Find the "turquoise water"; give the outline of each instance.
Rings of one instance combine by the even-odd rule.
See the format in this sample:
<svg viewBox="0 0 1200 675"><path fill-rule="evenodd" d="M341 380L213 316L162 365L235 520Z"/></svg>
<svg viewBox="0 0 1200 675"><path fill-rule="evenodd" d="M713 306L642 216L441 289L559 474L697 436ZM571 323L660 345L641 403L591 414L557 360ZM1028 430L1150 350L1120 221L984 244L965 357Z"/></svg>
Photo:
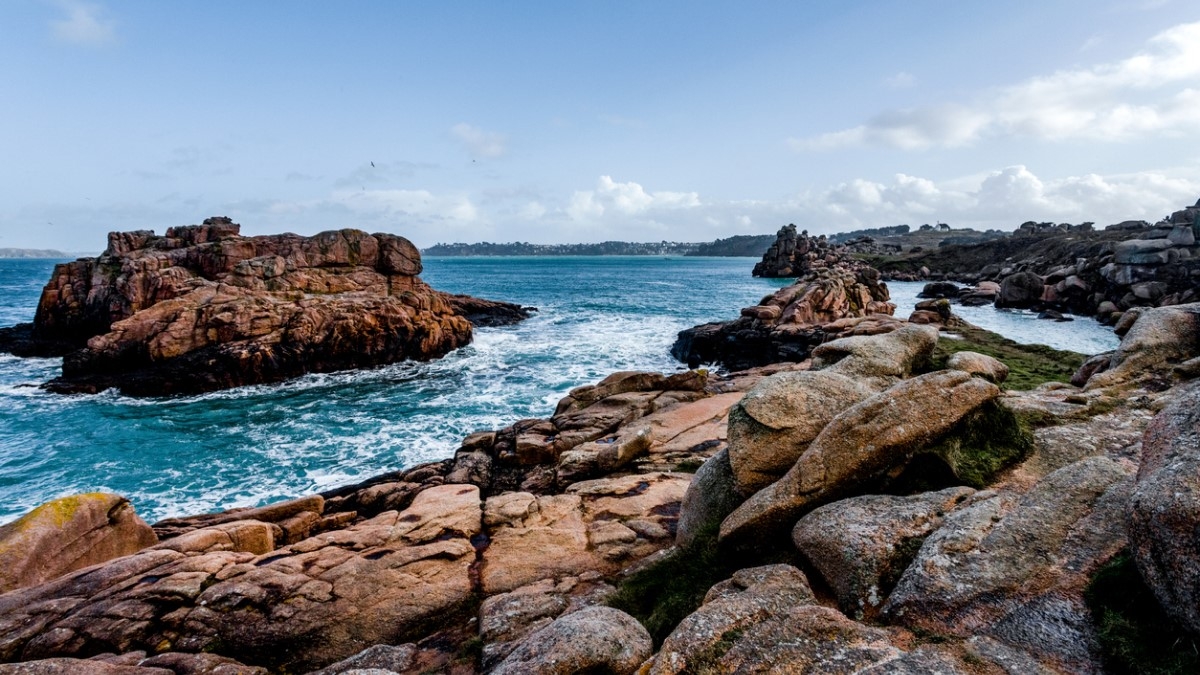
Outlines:
<svg viewBox="0 0 1200 675"><path fill-rule="evenodd" d="M68 397L46 393L35 386L58 374L59 359L22 359L0 354L0 522L8 521L49 499L77 492L103 490L126 495L147 520L264 503L326 489L451 454L463 436L477 429L502 427L524 418L548 416L565 392L621 369L672 371L681 367L667 353L678 331L698 323L728 319L787 281L750 278L752 259L617 257L609 258L426 258L424 278L437 289L538 306L541 312L519 326L477 330L474 344L436 362L397 364L375 370L308 376L281 385L255 386L188 398L135 400L110 391L96 396ZM55 261L0 260L0 326L32 320L40 290ZM1081 320L1072 324L1038 324L1064 340L1095 323ZM1028 333L1027 319L1020 319L1014 333Z"/></svg>

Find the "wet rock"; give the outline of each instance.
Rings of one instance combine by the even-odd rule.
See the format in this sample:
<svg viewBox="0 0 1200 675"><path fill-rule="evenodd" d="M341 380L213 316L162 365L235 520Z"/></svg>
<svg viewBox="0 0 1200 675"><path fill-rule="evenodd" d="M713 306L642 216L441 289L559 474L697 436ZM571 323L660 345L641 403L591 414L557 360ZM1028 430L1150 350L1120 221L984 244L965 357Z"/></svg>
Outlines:
<svg viewBox="0 0 1200 675"><path fill-rule="evenodd" d="M959 286L952 282L939 281L926 284L916 297L923 298L957 298L961 290Z"/></svg>
<svg viewBox="0 0 1200 675"><path fill-rule="evenodd" d="M60 498L42 505L13 522L0 527L0 593L41 583L75 570L133 553L158 542L154 532L135 512L128 500L118 495L105 493L89 493Z"/></svg>
<svg viewBox="0 0 1200 675"><path fill-rule="evenodd" d="M874 495L841 500L816 509L798 521L792 532L792 539L797 548L816 569L838 598L839 607L847 615L858 619L876 614L901 574L912 560L924 539L941 525L945 516L974 492L971 488L960 487L906 497Z"/></svg>
<svg viewBox="0 0 1200 675"><path fill-rule="evenodd" d="M730 515L721 525L721 539L728 544L741 545L788 530L804 513L833 500L853 495L855 489L907 463L914 453L943 436L968 414L1001 394L995 385L960 371L939 371L904 381L857 404L834 418L821 432L788 473L780 480L755 494Z"/></svg>
<svg viewBox="0 0 1200 675"><path fill-rule="evenodd" d="M1004 278L1001 283L1001 287L995 301L996 307L1010 307L1023 308L1032 307L1040 301L1043 293L1043 282L1040 276L1031 272L1018 272Z"/></svg>
<svg viewBox="0 0 1200 675"><path fill-rule="evenodd" d="M633 673L652 654L652 643L649 633L632 617L618 610L607 607L590 607L560 618L521 641L509 656L492 671L492 675L567 675L584 672L604 672L622 675Z"/></svg>
<svg viewBox="0 0 1200 675"><path fill-rule="evenodd" d="M763 379L731 409L729 420L729 459L738 489L743 495L749 495L773 482L786 473L818 434L834 417L871 394L871 390L850 377L827 371L782 372ZM879 338L847 338L847 340L870 340Z"/></svg>

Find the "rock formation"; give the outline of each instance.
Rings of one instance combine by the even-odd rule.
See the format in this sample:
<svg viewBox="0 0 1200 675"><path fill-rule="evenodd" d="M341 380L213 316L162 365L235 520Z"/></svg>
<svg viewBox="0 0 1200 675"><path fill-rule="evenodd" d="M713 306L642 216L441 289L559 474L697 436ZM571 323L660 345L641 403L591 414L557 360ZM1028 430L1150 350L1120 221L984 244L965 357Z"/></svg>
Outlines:
<svg viewBox="0 0 1200 675"><path fill-rule="evenodd" d="M194 393L242 385L276 381L307 373L377 366L401 360L437 358L471 341L471 318L487 326L521 320L528 312L518 306L438 293L419 280L422 265L417 249L405 238L346 229L305 237L291 234L245 237L229 218L209 218L202 225L169 228L163 237L147 231L109 233L108 247L101 256L58 265L42 294L33 326L19 326L0 336L0 347L21 355L65 352L63 375L47 385L52 390L66 393L99 391L114 386L133 396Z"/></svg>
<svg viewBox="0 0 1200 675"><path fill-rule="evenodd" d="M694 368L705 363L720 364L732 371L785 361L799 362L808 357L813 347L834 337L885 332L899 325L891 316L894 311L886 285L880 282L879 273L868 265L851 257L843 249L826 246L823 238L815 240L804 235L794 252L803 249L804 255L791 257L787 269L799 277L796 282L762 299L758 305L741 309L741 317L732 321L700 325L681 332L672 348L672 356ZM785 233L794 234L794 227L781 229L781 241L790 242ZM788 249L791 245L776 244L771 251Z"/></svg>
<svg viewBox="0 0 1200 675"><path fill-rule="evenodd" d="M967 350L935 371L938 327L903 323L890 333L839 339L819 346L808 361L734 373L618 373L564 396L551 416L469 435L453 457L289 502L156 523L157 544L0 595L0 672L146 674L311 672L327 675L373 668L400 673L735 672L884 673L1093 673L1119 671L1087 589L1129 549L1151 590L1144 593L1193 633L1165 646L1186 658L1195 635L1198 514L1195 505L1197 341L1192 306L1142 311L1130 324L1110 369L1083 377L1084 388L1051 381L1029 391L1003 390L1005 365ZM646 577L668 590L646 616L609 606Z"/></svg>

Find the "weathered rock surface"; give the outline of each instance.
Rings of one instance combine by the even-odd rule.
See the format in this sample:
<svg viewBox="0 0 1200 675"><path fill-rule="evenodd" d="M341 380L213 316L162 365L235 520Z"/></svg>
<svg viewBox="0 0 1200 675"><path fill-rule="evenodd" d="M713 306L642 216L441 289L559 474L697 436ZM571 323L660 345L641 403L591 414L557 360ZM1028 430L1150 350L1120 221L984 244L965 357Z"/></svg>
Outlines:
<svg viewBox="0 0 1200 675"><path fill-rule="evenodd" d="M1107 367L1087 379L1085 388L1090 390L1104 388L1154 377L1170 380L1171 368L1200 354L1200 302L1183 305L1150 309L1140 311L1110 359Z"/></svg>
<svg viewBox="0 0 1200 675"><path fill-rule="evenodd" d="M758 538L786 531L806 512L831 501L850 495L853 490L903 465L918 451L950 431L964 416L1001 394L995 385L960 371L940 371L906 380L857 404L836 417L827 425L783 478L755 494L730 515L721 525L721 539L729 544L744 545Z"/></svg>
<svg viewBox="0 0 1200 675"><path fill-rule="evenodd" d="M927 365L937 342L939 333L936 327L909 324L883 335L846 337L823 344L813 350L813 369L843 375L871 385L877 389L885 388L898 380L909 376L920 367Z"/></svg>
<svg viewBox="0 0 1200 675"><path fill-rule="evenodd" d="M89 493L61 498L42 505L14 522L0 526L0 593L45 582L67 573L133 553L157 543L157 538L151 528L137 516L128 500L118 495L103 493Z"/></svg>
<svg viewBox="0 0 1200 675"><path fill-rule="evenodd" d="M1196 528L1200 520L1200 388L1192 384L1177 399L1157 415L1146 430L1142 445L1142 458L1128 512L1130 545L1139 570L1161 605L1168 613L1192 631L1200 633L1200 531Z"/></svg>
<svg viewBox="0 0 1200 675"><path fill-rule="evenodd" d="M599 672L625 675L634 672L652 654L652 642L649 633L632 617L618 610L607 607L589 607L560 618L521 641L509 656L492 671L492 675L571 675L576 673Z"/></svg>
<svg viewBox="0 0 1200 675"><path fill-rule="evenodd" d="M505 592L550 576L574 574L591 571L611 574L631 562L670 545L674 537L680 502L691 479L691 475L658 473L578 482L569 487L567 493L558 495L536 495L520 492L503 494L488 499L484 509L484 521L492 533L480 574L482 587L486 593Z"/></svg>
<svg viewBox="0 0 1200 675"><path fill-rule="evenodd" d="M926 540L883 607L884 616L906 626L948 636L987 635L1022 648L1041 659L1073 672L1089 670L1098 661L1096 636L1082 594L1092 574L1126 545L1123 513L1132 487L1131 466L1105 457L1091 457L1051 473L1023 496L1007 492L979 492L953 513Z"/></svg>
<svg viewBox="0 0 1200 675"><path fill-rule="evenodd" d="M906 497L873 495L841 500L816 509L798 521L792 532L792 539L797 548L814 567L837 596L840 609L849 616L858 619L875 615L927 536L941 525L945 516L974 492L971 488L960 487Z"/></svg>
<svg viewBox="0 0 1200 675"><path fill-rule="evenodd" d="M411 644L396 646L383 644L370 647L355 655L314 672L308 675L346 675L353 673L359 675L363 672L406 673L416 664L416 647Z"/></svg>
<svg viewBox="0 0 1200 675"><path fill-rule="evenodd" d="M544 579L508 592L489 597L481 604L479 612L479 636L483 643L481 666L488 671L510 654L525 636L548 625L555 619L566 614L601 603L614 590L597 572L586 572L580 575Z"/></svg>
<svg viewBox="0 0 1200 675"><path fill-rule="evenodd" d="M738 489L744 495L750 495L776 480L788 471L822 429L836 416L874 392L855 379L833 372L804 371L775 374L764 379L746 394L730 411L728 427L729 441L729 460Z"/></svg>
<svg viewBox="0 0 1200 675"><path fill-rule="evenodd" d="M946 368L953 370L961 370L970 374L980 376L996 384L1001 384L1006 380L1010 370L1007 365L993 357L969 351L962 351L954 354L946 361Z"/></svg>
<svg viewBox="0 0 1200 675"><path fill-rule="evenodd" d="M50 346L68 344L83 348L65 355L62 375L47 386L59 392L93 392L115 386L132 395L193 393L246 384L275 381L307 373L376 366L401 360L436 358L471 341L471 324L462 314L500 322L517 320L526 312L518 306L450 297L432 290L417 277L422 269L418 250L403 237L348 229L304 237L293 234L241 237L240 226L224 218L209 218L203 225L169 228L164 237L145 231L110 234L108 247L101 256L58 265L41 298L30 337Z"/></svg>
<svg viewBox="0 0 1200 675"><path fill-rule="evenodd" d="M835 610L818 606L803 573L788 565L771 565L742 570L710 589L702 606L683 620L664 642L649 669L650 675L669 675L688 672L738 673L781 672L814 673L855 672L867 666L896 658L902 652L890 644L884 631L853 622Z"/></svg>
<svg viewBox="0 0 1200 675"><path fill-rule="evenodd" d="M388 512L342 530L321 534L262 556L225 551L189 555L167 550L148 550L38 586L0 596L0 660L24 660L112 651L214 651L246 663L303 671L350 656L374 644L403 642L465 607L472 594L471 569L477 556L470 540L481 532L481 511L477 487L447 484L425 490L404 513Z"/></svg>
<svg viewBox="0 0 1200 675"><path fill-rule="evenodd" d="M738 488L729 459L728 449L723 449L708 460L697 471L683 496L675 543L682 548L687 548L703 535L712 534L706 530L716 530L720 523L745 499Z"/></svg>

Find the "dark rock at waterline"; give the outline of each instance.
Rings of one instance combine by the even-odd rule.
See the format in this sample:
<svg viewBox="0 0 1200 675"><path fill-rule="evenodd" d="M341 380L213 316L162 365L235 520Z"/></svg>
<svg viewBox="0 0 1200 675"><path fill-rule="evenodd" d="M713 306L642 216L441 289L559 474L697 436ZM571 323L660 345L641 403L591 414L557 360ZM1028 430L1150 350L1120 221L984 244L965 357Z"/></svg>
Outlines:
<svg viewBox="0 0 1200 675"><path fill-rule="evenodd" d="M961 292L961 288L956 284L952 282L939 281L926 284L917 297L930 299L953 298L957 298Z"/></svg>
<svg viewBox="0 0 1200 675"><path fill-rule="evenodd" d="M23 323L12 326L0 328L0 353L9 353L21 357L60 357L77 349L78 345L66 340L38 338L35 334L33 323Z"/></svg>
<svg viewBox="0 0 1200 675"><path fill-rule="evenodd" d="M1069 322L1075 320L1071 317L1067 316L1056 310L1051 309L1047 309L1040 312L1037 316L1038 319L1045 320L1053 320L1057 322Z"/></svg>
<svg viewBox="0 0 1200 675"><path fill-rule="evenodd" d="M522 306L517 304L476 298L472 296L456 294L444 294L443 296L457 314L465 318L477 327L496 327L512 325L520 322L528 318L538 310L534 307Z"/></svg>
<svg viewBox="0 0 1200 675"><path fill-rule="evenodd" d="M134 396L192 394L249 384L273 382L309 373L374 367L408 359L425 360L439 357L470 342L473 325L508 325L527 317L532 308L439 293L418 278L422 268L419 251L402 236L345 229L304 237L291 234L241 237L240 226L226 218L209 218L201 225L171 228L161 237L149 231L111 233L104 254L58 265L43 292L32 329L11 332L10 342L22 353L62 353L64 344L79 348L65 355L62 376L45 385L53 392L90 394L114 386Z"/></svg>
<svg viewBox="0 0 1200 675"><path fill-rule="evenodd" d="M1002 280L1000 290L995 302L996 307L1007 308L1028 308L1037 304L1041 299L1043 292L1043 281L1040 276L1031 272L1019 272L1008 276Z"/></svg>

